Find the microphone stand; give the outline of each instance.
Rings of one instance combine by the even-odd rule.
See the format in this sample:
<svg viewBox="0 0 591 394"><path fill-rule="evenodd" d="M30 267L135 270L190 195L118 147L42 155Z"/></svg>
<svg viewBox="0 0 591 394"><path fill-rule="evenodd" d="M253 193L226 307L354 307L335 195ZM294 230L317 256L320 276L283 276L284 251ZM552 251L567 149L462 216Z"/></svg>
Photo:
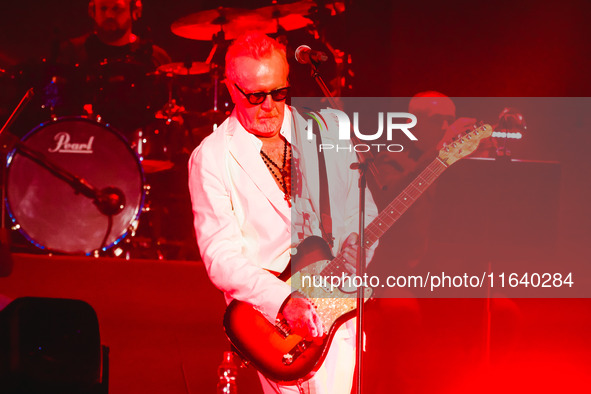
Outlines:
<svg viewBox="0 0 591 394"><path fill-rule="evenodd" d="M2 142L0 151L3 159L0 163L2 166L2 192L0 204L1 204L0 241L0 277L7 277L12 273L13 263L10 247L10 235L6 226L6 212L7 208L5 203L7 196L6 186L7 186L6 178L7 174L7 155L10 150L8 142ZM30 87L3 126L0 130L0 141L3 134L14 122L24 108L30 101L34 95L34 90Z"/></svg>
<svg viewBox="0 0 591 394"><path fill-rule="evenodd" d="M365 204L366 172L367 168L374 175L374 179L380 189L383 187L377 175L377 170L373 161L373 155L369 152L356 152L360 162L351 165L351 169L359 170L359 250L356 269L357 269L356 275L363 278L365 274L366 258L365 249L363 246L365 242ZM362 369L364 342L363 330L365 287L363 281L357 289L356 332L356 369L355 373L357 377L355 392L361 394L362 390ZM309 62L312 68L312 76L333 108L343 110L342 105L339 105L328 88L319 72L318 67L319 63L311 59ZM352 133L351 138L352 142L356 144L359 143L359 139Z"/></svg>
<svg viewBox="0 0 591 394"><path fill-rule="evenodd" d="M343 111L343 108L341 104L337 102L321 76L318 69L319 63L311 59L310 59L309 63L312 69L312 76L329 102L330 106L333 108ZM373 177L380 191L384 187L378 175L377 168L375 167L373 154L369 151L365 152L356 152L357 155L361 162L366 163L366 165ZM351 137L351 141L355 144L361 143L356 135L352 132Z"/></svg>
<svg viewBox="0 0 591 394"><path fill-rule="evenodd" d="M7 141L9 142L2 145L6 148L11 144L12 149L7 149L8 152L15 148L19 153L45 168L53 175L69 184L77 194L79 193L91 199L101 213L107 216L109 221L107 233L99 249L104 247L112 226L112 217L122 211L125 206L125 197L122 191L118 188L110 186L102 189L95 188L83 178L75 175L46 158L43 154L27 146L15 136L11 134L7 134ZM9 128L35 94L32 87L26 93L0 131L0 137ZM3 178L4 184L2 190L3 201L6 196L6 166L3 166ZM5 207L2 203L2 229L5 230Z"/></svg>

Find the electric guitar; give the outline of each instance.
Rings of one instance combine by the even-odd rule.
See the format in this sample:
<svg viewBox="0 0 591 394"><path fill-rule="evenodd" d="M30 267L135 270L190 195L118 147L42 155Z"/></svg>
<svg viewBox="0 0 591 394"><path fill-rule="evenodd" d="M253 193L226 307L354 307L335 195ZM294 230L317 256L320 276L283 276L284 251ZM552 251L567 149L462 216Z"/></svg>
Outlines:
<svg viewBox="0 0 591 394"><path fill-rule="evenodd" d="M344 257L340 254L333 258L328 244L320 237L313 236L305 239L292 254L291 261L279 278L289 283L312 302L323 323L325 330L325 336L309 340L291 332L288 323L283 318L278 318L275 324L270 323L261 313L250 304L235 300L230 303L225 313L224 324L226 334L233 345L244 358L249 361L263 374L274 381L291 384L313 376L325 358L334 335L340 325L355 315L357 289L353 281L349 281L346 286L335 287L331 281L323 278L340 277L345 273ZM443 172L447 167L476 150L481 139L492 136L492 126L483 124L463 134L440 150L437 158L422 171L365 229L365 239L363 247L370 248L402 215ZM372 293L371 288L364 288L364 300L369 299Z"/></svg>

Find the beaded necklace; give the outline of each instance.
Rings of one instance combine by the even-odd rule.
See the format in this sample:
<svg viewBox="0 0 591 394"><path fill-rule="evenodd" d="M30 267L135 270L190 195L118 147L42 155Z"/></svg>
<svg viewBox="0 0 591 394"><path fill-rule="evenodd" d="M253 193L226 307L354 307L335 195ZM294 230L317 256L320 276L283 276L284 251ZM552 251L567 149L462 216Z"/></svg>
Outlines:
<svg viewBox="0 0 591 394"><path fill-rule="evenodd" d="M266 165L277 181L282 187L284 194L284 198L291 208L291 148L288 152L288 145L285 139L283 141L284 145L283 150L283 158L281 167L276 163L261 149L260 153Z"/></svg>

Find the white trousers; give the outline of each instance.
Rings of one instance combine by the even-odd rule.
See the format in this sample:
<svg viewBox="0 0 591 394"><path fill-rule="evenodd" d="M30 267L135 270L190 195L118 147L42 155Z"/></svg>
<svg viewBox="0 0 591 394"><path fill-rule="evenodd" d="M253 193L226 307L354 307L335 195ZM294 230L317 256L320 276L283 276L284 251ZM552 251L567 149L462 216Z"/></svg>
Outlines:
<svg viewBox="0 0 591 394"><path fill-rule="evenodd" d="M265 394L301 394L302 391L307 394L350 394L352 388L355 365L355 323L356 319L351 319L341 326L336 332L328 352L327 356L319 369L314 376L301 384L301 389L296 385L281 385L266 378L259 372L259 377Z"/></svg>

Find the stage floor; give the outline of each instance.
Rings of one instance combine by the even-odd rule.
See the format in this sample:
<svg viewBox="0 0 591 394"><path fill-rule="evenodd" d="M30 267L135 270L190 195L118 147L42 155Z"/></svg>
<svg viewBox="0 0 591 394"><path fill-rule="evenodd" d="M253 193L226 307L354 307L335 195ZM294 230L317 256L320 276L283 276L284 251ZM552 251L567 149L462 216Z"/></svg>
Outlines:
<svg viewBox="0 0 591 394"><path fill-rule="evenodd" d="M367 350L365 354L364 393L396 392L400 393L527 392L581 392L591 384L591 326L591 299L459 299L379 299L368 304L366 316ZM215 393L217 367L229 346L223 332L222 319L225 306L221 292L211 284L201 261L141 260L14 254L14 272L8 277L0 279L0 293L11 298L30 296L80 299L89 303L98 315L102 343L110 347L110 394ZM256 372L250 367L240 373L238 383L241 394L261 392Z"/></svg>

